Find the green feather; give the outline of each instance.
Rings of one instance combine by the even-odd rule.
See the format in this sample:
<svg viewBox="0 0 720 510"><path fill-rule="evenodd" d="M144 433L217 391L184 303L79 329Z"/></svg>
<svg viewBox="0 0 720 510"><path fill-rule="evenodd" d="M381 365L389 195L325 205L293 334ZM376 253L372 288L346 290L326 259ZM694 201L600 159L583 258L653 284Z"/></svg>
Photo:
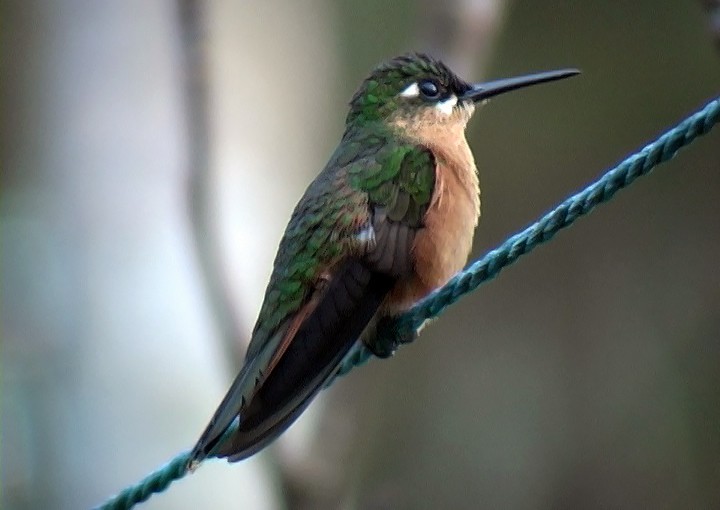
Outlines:
<svg viewBox="0 0 720 510"><path fill-rule="evenodd" d="M372 207L384 209L391 221L404 222L415 227L419 227L431 200L435 178L435 162L429 150L408 141L403 141L399 134L383 123L372 123L360 129L348 128L341 143L325 168L311 184L296 207L280 244L270 281L248 351L248 357L255 355L286 323L307 302L321 273L352 253L359 253L365 248L356 236L369 223Z"/></svg>

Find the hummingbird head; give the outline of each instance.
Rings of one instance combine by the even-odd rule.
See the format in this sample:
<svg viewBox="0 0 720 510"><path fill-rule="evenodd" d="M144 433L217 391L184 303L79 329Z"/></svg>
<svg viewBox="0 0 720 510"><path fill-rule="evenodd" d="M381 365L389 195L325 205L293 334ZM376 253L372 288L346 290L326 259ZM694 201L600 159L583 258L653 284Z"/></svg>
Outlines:
<svg viewBox="0 0 720 510"><path fill-rule="evenodd" d="M349 126L381 121L400 128L422 131L426 128L438 129L457 128L463 131L477 104L499 94L535 84L562 79L578 74L579 70L571 69L559 70L476 84L470 84L459 77L442 62L424 54L414 53L397 57L378 66L361 85L350 102L350 110L345 124Z"/></svg>

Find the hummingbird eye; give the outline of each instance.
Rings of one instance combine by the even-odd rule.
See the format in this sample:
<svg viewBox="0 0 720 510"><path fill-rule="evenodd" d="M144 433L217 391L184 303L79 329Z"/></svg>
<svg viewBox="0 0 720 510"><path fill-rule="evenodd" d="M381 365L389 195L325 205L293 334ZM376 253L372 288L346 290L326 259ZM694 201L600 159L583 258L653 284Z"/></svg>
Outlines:
<svg viewBox="0 0 720 510"><path fill-rule="evenodd" d="M430 80L424 80L419 83L419 89L421 93L425 98L430 99L436 99L440 96L440 91L438 85L434 81Z"/></svg>

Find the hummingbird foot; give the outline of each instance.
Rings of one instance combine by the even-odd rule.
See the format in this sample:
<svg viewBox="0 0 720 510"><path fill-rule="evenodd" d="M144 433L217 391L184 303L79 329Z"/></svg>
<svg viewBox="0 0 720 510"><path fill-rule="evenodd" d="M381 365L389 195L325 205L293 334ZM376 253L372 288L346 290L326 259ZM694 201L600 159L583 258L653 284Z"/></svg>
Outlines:
<svg viewBox="0 0 720 510"><path fill-rule="evenodd" d="M363 341L368 349L378 358L387 358L393 355L400 345L413 342L418 336L418 331L414 330L409 331L401 330L398 326L396 317L392 316L387 316L379 319L376 324L374 334L370 335L364 335Z"/></svg>

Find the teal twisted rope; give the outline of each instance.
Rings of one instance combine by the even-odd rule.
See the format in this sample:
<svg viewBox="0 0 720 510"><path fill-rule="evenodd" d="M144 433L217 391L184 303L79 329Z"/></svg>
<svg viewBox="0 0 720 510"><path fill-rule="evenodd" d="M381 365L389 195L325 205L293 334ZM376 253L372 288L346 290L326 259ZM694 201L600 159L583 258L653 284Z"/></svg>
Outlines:
<svg viewBox="0 0 720 510"><path fill-rule="evenodd" d="M689 117L638 152L629 157L582 191L572 196L526 229L512 236L499 247L491 251L454 277L443 287L431 294L382 330L382 334L391 346L410 342L425 321L438 316L464 295L476 289L479 285L496 277L500 271L537 246L549 240L560 230L569 226L578 218L588 213L595 207L613 197L617 191L629 185L639 177L648 173L657 165L673 158L679 149L689 144L696 138L709 132L720 119L720 97L710 102L701 110ZM189 452L183 452L135 485L127 488L97 508L104 510L114 510L127 509L148 499L152 494L164 491L172 482L186 476ZM344 375L354 367L366 362L372 355L360 344L346 357L336 375Z"/></svg>
<svg viewBox="0 0 720 510"><path fill-rule="evenodd" d="M679 149L689 144L697 137L708 133L720 118L720 98L710 102L701 110L689 117L638 152L630 156L582 191L570 197L526 229L510 237L499 247L491 251L455 276L444 286L432 293L394 321L392 325L382 330L389 344L395 346L412 341L426 320L437 317L464 295L473 291L480 285L496 277L502 270L539 245L551 239L558 231L571 225L578 218L588 213L596 206L611 199L617 191L628 186L639 177L649 173L654 167L673 158ZM343 361L336 375L345 375L356 366L363 364L372 357L372 353L359 343Z"/></svg>
<svg viewBox="0 0 720 510"><path fill-rule="evenodd" d="M153 494L163 492L172 482L181 478L187 474L188 470L187 466L190 458L190 451L188 450L178 455L170 461L148 475L139 483L125 489L100 506L94 508L97 510L111 510L128 509L139 503L143 502L150 498Z"/></svg>

